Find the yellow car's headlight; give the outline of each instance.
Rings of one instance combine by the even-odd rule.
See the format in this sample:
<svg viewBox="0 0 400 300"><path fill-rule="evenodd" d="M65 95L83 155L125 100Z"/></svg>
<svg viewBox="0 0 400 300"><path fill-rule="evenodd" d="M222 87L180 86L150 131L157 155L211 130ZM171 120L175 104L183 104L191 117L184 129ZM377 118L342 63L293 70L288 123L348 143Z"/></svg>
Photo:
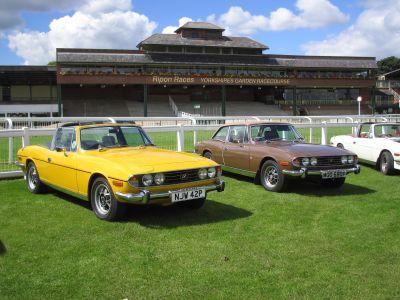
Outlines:
<svg viewBox="0 0 400 300"><path fill-rule="evenodd" d="M162 173L158 173L154 175L154 183L157 185L162 185L164 183L165 179L165 175Z"/></svg>
<svg viewBox="0 0 400 300"><path fill-rule="evenodd" d="M150 186L153 182L153 176L150 174L146 174L142 176L142 182L144 186Z"/></svg>
<svg viewBox="0 0 400 300"><path fill-rule="evenodd" d="M208 177L210 178L214 178L216 175L216 169L217 168L214 167L210 168L206 171L208 171Z"/></svg>
<svg viewBox="0 0 400 300"><path fill-rule="evenodd" d="M208 175L208 173L207 169L201 169L198 171L198 175L201 180L206 179Z"/></svg>

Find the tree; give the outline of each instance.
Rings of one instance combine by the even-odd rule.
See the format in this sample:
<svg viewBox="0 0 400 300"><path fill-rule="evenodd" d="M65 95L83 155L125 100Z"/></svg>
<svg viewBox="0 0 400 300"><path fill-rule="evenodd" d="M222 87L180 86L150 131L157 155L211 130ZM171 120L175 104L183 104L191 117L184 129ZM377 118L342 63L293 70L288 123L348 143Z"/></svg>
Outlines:
<svg viewBox="0 0 400 300"><path fill-rule="evenodd" d="M51 61L49 62L48 62L47 66L56 66L56 61Z"/></svg>
<svg viewBox="0 0 400 300"><path fill-rule="evenodd" d="M400 69L400 58L393 56L391 56L378 61L379 74L384 74L395 70Z"/></svg>

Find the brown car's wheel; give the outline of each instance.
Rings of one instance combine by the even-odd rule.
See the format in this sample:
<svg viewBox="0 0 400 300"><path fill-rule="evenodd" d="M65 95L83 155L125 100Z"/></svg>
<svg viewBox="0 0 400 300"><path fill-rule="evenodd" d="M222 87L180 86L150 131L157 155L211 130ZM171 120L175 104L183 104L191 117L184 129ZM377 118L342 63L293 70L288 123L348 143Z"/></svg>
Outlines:
<svg viewBox="0 0 400 300"><path fill-rule="evenodd" d="M263 165L260 172L260 179L261 183L264 187L266 189L269 191L275 192L279 192L283 191L286 187L286 183L287 181L280 167L275 161L269 160L263 164Z"/></svg>
<svg viewBox="0 0 400 300"><path fill-rule="evenodd" d="M204 204L206 200L206 198L199 198L201 199L197 199L186 201L181 202L177 205L181 207L182 207L186 209L196 210L201 208Z"/></svg>
<svg viewBox="0 0 400 300"><path fill-rule="evenodd" d="M381 154L379 162L380 170L384 175L389 175L393 174L394 170L394 161L393 157L390 152L386 151L385 151Z"/></svg>
<svg viewBox="0 0 400 300"><path fill-rule="evenodd" d="M327 179L322 179L321 184L325 187L334 188L338 188L342 186L345 182L345 177L341 178L337 178Z"/></svg>
<svg viewBox="0 0 400 300"><path fill-rule="evenodd" d="M27 186L29 191L35 194L37 194L41 193L45 190L45 186L41 181L39 175L39 174L35 165L33 162L29 162L27 167L26 176Z"/></svg>
<svg viewBox="0 0 400 300"><path fill-rule="evenodd" d="M210 151L206 151L203 153L203 157L207 158L212 160L212 153Z"/></svg>
<svg viewBox="0 0 400 300"><path fill-rule="evenodd" d="M107 180L103 177L99 177L94 180L91 189L91 205L93 210L97 217L103 220L112 221L118 219L123 216L125 212L126 206L125 204L117 201L109 184Z"/></svg>

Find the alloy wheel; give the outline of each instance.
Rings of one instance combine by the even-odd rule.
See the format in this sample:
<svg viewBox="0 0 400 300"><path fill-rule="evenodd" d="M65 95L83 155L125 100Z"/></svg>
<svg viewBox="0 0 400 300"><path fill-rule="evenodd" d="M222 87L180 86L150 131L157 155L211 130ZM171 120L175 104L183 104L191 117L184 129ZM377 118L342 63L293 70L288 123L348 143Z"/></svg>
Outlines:
<svg viewBox="0 0 400 300"><path fill-rule="evenodd" d="M109 189L106 185L101 183L96 187L95 192L95 201L96 207L98 212L104 215L108 214L111 208L111 202L112 202L110 190Z"/></svg>

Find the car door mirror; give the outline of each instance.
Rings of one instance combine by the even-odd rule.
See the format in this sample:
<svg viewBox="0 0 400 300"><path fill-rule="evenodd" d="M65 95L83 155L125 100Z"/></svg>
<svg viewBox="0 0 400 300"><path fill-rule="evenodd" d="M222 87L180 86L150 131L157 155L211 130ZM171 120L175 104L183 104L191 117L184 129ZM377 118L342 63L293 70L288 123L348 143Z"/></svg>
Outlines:
<svg viewBox="0 0 400 300"><path fill-rule="evenodd" d="M232 139L232 143L238 144L242 142L240 138L239 137L235 137Z"/></svg>
<svg viewBox="0 0 400 300"><path fill-rule="evenodd" d="M55 148L56 152L66 152L66 148L61 146L56 146Z"/></svg>

